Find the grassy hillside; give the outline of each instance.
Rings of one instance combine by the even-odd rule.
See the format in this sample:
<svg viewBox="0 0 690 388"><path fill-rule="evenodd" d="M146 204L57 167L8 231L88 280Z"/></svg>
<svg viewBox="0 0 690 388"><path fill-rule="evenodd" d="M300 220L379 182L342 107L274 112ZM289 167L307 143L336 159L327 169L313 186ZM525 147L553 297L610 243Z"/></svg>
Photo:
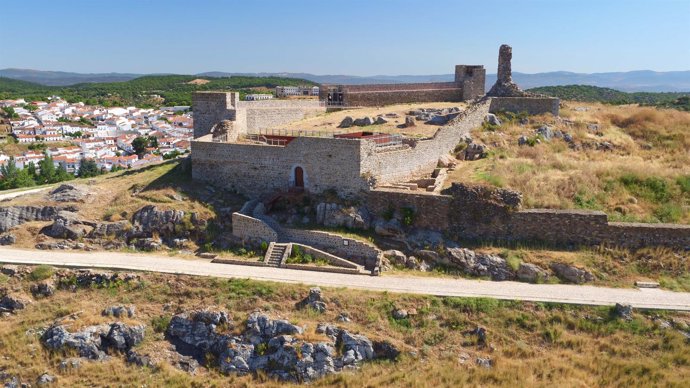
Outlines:
<svg viewBox="0 0 690 388"><path fill-rule="evenodd" d="M82 101L88 104L98 104L106 106L123 106L134 105L138 106L175 105L191 105L191 95L193 91L208 90L234 90L243 92L252 87L266 87L271 88L282 85L316 85L310 81L299 79L275 77L250 77L238 76L218 78L208 77L200 78L209 82L203 83L189 83L201 77L187 75L163 75L159 76L146 76L123 82L95 83L85 83L62 87L42 85L0 77L0 99L15 98L24 98L28 100L43 100L52 95L58 95L70 102ZM160 95L164 100L156 99L154 95Z"/></svg>
<svg viewBox="0 0 690 388"><path fill-rule="evenodd" d="M559 118L533 115L525 125L515 118L503 116L503 125L496 128L476 128L471 134L476 141L489 145L491 149L487 158L463 164L452 173L452 180L474 183L482 183L519 190L523 193L524 205L531 208L555 208L560 209L579 208L605 211L614 221L690 223L690 135L690 113L649 107L604 105L599 103L565 102ZM553 131L569 135L569 142L564 135L548 140L537 134L537 129L546 125ZM519 145L517 140L524 135L531 144Z"/></svg>
<svg viewBox="0 0 690 388"><path fill-rule="evenodd" d="M292 384L282 384L261 374L254 376L222 375L211 358L193 375L174 368L169 359L173 351L163 332L173 314L211 306L228 311L236 327L241 328L248 314L258 309L307 327L305 333L295 337L311 341L327 341L326 337L314 331L319 322L334 323L352 332L363 334L374 340L388 340L402 352L397 361L365 362L361 369L332 375L308 385L314 387L362 387L555 386L686 386L690 375L690 355L686 338L679 330L687 330L688 313L635 311L631 322L616 318L611 308L500 301L486 299L433 297L324 288L323 293L329 308L325 313L297 309L294 305L308 293L308 286L159 274L143 274L139 282L97 287L63 289L48 298L37 298L27 308L0 320L1 372L32 384L41 373L47 372L57 377L56 386L244 387L257 386L267 387L296 386ZM89 325L114 322L115 318L101 316L102 308L116 304L135 305L136 316L122 320L129 325L143 324L147 326L143 342L133 349L138 353L151 355L158 367L147 368L125 363L125 355L115 353L103 362L83 362L78 370L60 370L60 361L75 354L46 351L39 339L42 330L56 320L73 331ZM34 275L22 279L0 275L0 285L28 296ZM476 337L466 333L482 326L487 331L487 346L479 344ZM394 319L391 312L396 308L417 311L406 318ZM352 322L338 322L337 317L342 311L350 315ZM477 358L491 359L491 368L477 365ZM41 268L41 277L50 276L50 268ZM234 330L232 325L218 330Z"/></svg>
<svg viewBox="0 0 690 388"><path fill-rule="evenodd" d="M609 88L605 88L587 85L568 85L566 86L556 86L540 87L529 89L529 91L541 94L557 97L564 100L568 100L588 102L600 102L618 105L625 104L637 104L673 108L681 110L690 111L690 92L686 93L667 92L663 93L638 92L632 93L628 93Z"/></svg>

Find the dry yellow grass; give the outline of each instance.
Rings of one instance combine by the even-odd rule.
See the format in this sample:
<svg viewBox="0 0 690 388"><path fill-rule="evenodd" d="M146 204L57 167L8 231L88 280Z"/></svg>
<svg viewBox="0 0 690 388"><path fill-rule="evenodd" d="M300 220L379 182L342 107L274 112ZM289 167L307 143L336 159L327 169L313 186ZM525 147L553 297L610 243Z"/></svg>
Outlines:
<svg viewBox="0 0 690 388"><path fill-rule="evenodd" d="M457 181L489 184L515 189L522 192L525 207L564 208L586 208L606 211L614 220L633 221L690 223L690 113L633 106L608 106L599 104L567 103L561 114L571 122L541 116L532 117L529 124L521 125L515 121L506 123L494 132L480 128L473 131L473 137L491 148L490 156L483 160L461 163L448 182ZM581 149L571 149L563 140L557 139L532 146L517 146L517 138L522 135L534 138L535 128L548 123L553 129L570 133ZM608 142L615 148L611 151L597 150L596 143ZM587 130L587 124L599 125L599 130Z"/></svg>
<svg viewBox="0 0 690 388"><path fill-rule="evenodd" d="M416 127L398 129L398 125L404 124L405 120L405 115L411 110L423 108L445 108L458 107L462 109L466 104L459 102L436 102L434 103L399 104L382 107L376 107L356 109L351 109L331 112L294 122L284 126L280 126L279 129L300 130L333 131L341 131L342 129L337 128L340 123L346 116L350 116L355 119L366 117L375 117L380 114L395 113L400 117L396 118L387 118L389 122L385 124L368 126L369 127L351 127L346 130L363 130L380 132L385 133L400 133L410 137L427 136L433 135L440 126L426 124L422 121L416 121Z"/></svg>
<svg viewBox="0 0 690 388"><path fill-rule="evenodd" d="M127 365L119 354L102 363L86 362L77 371L59 372L57 366L64 355L48 353L41 345L36 332L56 319L81 311L73 327L114 321L99 315L103 307L114 304L135 304L138 314L131 322L148 324L145 341L135 349L141 353L154 352L153 357L161 360L169 347L162 334L153 332L151 321L158 316L209 306L227 309L238 327L232 331L238 332L249 313L257 308L307 327L304 338L310 340L324 339L313 332L317 322L335 322L339 312L348 312L353 322L340 325L375 339L387 339L404 352L399 362L366 363L360 371L343 373L314 382L311 386L455 387L460 386L684 386L690 376L690 357L684 337L674 329L662 329L651 318L656 315L677 322L690 322L689 313L637 312L633 321L628 323L610 318L610 309L533 303L505 302L484 299L428 297L324 288L329 308L324 315L294 308L295 304L308 293L308 286L150 274L144 276L142 285L102 289L81 289L75 292L59 291L51 298L38 300L23 311L0 321L1 370L33 383L38 375L46 371L58 376L58 386L163 386L178 387L201 386L256 386L275 387L284 385L261 376L224 376L212 368L191 376L164 363L158 371ZM490 348L479 348L472 337L462 333L478 326L486 327ZM390 317L393 308L417 309L418 314L409 319L395 320ZM5 278L4 286L27 291L31 282ZM494 363L492 370L476 366L476 357L490 357ZM172 309L163 310L165 303L172 303Z"/></svg>

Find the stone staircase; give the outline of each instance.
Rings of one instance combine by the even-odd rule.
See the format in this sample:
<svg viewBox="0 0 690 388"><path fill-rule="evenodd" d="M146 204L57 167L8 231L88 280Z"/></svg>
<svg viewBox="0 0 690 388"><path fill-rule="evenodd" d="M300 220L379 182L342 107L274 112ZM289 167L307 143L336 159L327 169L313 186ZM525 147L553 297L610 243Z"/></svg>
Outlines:
<svg viewBox="0 0 690 388"><path fill-rule="evenodd" d="M282 263L285 256L290 253L288 251L291 244L285 244L270 242L269 246L265 255L264 261L266 266L276 267L280 267Z"/></svg>

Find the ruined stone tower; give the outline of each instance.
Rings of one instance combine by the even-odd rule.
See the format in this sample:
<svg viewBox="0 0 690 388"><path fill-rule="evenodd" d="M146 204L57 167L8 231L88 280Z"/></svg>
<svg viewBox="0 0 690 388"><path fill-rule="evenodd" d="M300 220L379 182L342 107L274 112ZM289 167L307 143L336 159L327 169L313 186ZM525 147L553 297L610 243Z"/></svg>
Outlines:
<svg viewBox="0 0 690 388"><path fill-rule="evenodd" d="M498 61L497 80L496 82L487 94L487 96L496 97L518 97L529 96L530 94L521 90L512 80L512 70L511 66L512 54L512 47L508 45L504 44L500 46Z"/></svg>

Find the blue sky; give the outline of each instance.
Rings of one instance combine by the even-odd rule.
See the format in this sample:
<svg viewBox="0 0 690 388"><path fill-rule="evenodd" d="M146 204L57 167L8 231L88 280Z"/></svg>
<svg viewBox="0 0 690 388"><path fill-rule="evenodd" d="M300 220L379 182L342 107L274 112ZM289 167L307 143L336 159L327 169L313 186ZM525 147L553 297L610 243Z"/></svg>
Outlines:
<svg viewBox="0 0 690 388"><path fill-rule="evenodd" d="M207 71L251 72L305 72L319 74L382 75L451 73L454 64L484 64L491 73L495 72L498 48L503 42L513 46L513 70L530 73L548 71L603 72L647 69L660 71L690 70L690 0L471 0L255 0L251 1L191 0L24 0L3 2L0 8L0 68L12 67L83 72L192 73Z"/></svg>

